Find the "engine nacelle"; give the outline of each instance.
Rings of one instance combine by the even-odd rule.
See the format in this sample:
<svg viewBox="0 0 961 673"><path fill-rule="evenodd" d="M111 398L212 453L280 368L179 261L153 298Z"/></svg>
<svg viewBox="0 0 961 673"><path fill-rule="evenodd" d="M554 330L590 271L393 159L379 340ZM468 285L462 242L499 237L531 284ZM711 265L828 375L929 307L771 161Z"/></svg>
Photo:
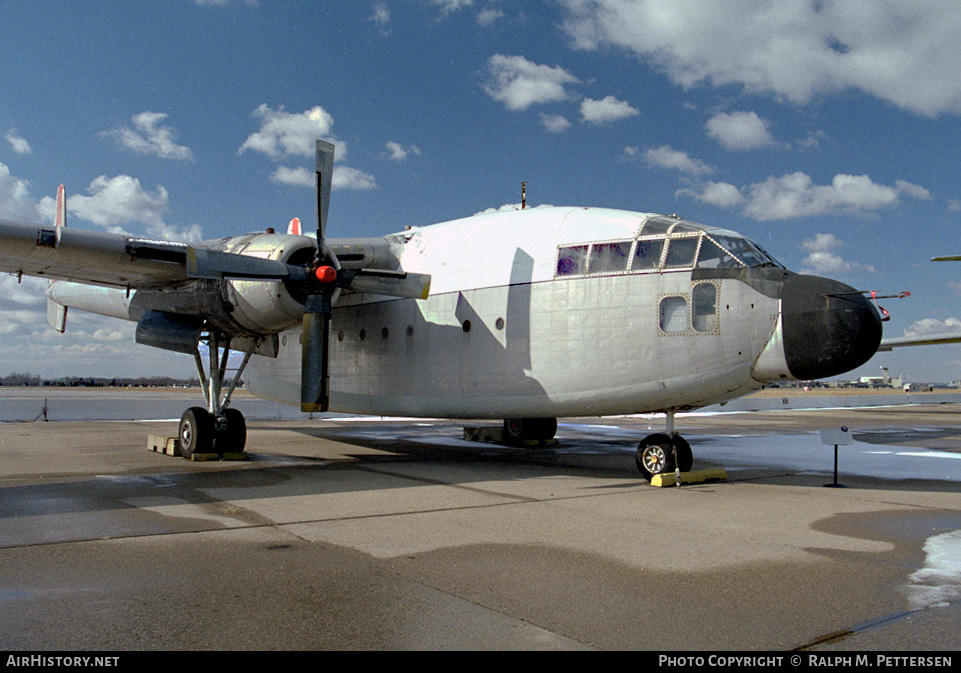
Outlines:
<svg viewBox="0 0 961 673"><path fill-rule="evenodd" d="M224 293L225 307L234 321L243 329L252 333L275 333L289 329L301 323L304 311L305 298L302 289L294 284L281 281L258 281L232 280L225 283ZM280 261L292 265L302 266L309 264L315 256L316 242L310 237L275 234L262 234L232 238L227 241L223 251ZM336 258L333 265L337 267Z"/></svg>

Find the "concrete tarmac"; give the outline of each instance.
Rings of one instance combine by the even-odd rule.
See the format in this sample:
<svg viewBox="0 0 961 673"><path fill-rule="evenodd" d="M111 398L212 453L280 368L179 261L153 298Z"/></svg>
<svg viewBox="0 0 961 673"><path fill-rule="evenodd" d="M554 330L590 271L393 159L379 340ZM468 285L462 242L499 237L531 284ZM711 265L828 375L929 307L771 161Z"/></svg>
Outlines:
<svg viewBox="0 0 961 673"><path fill-rule="evenodd" d="M677 426L694 448L696 468L728 469L727 482L657 489L641 479L633 463L638 439L664 427L659 418L561 419L556 447L519 449L462 440L462 423L398 419L251 421L245 462L194 462L146 451L147 434L176 434L173 421L0 423L0 650L640 650L670 653L693 651L956 651L961 649L961 579L948 558L961 526L961 413L958 404L877 409L681 416ZM855 427L856 447L842 447L840 488L832 488L832 447L819 447L816 430L843 424ZM946 466L931 475L921 465ZM805 464L779 457L804 455Z"/></svg>

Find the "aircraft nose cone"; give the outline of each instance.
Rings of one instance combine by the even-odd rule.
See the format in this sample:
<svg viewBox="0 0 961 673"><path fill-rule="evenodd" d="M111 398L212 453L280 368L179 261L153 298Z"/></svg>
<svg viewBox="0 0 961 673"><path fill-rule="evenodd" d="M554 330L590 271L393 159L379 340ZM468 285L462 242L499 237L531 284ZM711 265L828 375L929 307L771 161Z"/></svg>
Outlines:
<svg viewBox="0 0 961 673"><path fill-rule="evenodd" d="M796 275L786 280L782 295L783 340L785 360L792 375L799 380L810 380L835 376L854 369L868 361L876 352L882 337L881 318L874 306L863 294L842 283L818 276Z"/></svg>

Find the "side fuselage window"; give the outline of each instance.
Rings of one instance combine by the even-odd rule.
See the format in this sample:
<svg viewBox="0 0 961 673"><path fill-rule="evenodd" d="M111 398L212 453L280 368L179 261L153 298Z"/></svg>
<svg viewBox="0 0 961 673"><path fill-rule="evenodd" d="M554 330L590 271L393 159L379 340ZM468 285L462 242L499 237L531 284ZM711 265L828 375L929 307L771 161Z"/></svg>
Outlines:
<svg viewBox="0 0 961 673"><path fill-rule="evenodd" d="M687 331L688 319L687 302L684 296L670 296L662 298L659 305L659 326L662 332L669 334L675 334Z"/></svg>
<svg viewBox="0 0 961 673"><path fill-rule="evenodd" d="M717 327L717 287L712 283L699 283L692 290L692 322L694 329L700 332L713 332Z"/></svg>

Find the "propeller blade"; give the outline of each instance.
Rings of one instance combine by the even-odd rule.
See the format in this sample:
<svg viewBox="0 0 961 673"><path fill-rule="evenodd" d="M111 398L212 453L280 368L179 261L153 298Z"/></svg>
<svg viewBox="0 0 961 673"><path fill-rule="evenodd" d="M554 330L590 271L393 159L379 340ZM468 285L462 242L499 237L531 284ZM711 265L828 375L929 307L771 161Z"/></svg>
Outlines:
<svg viewBox="0 0 961 673"><path fill-rule="evenodd" d="M418 299L426 299L429 295L431 276L427 274L377 269L359 269L353 270L343 269L339 272L342 279L338 282L341 286L357 292Z"/></svg>
<svg viewBox="0 0 961 673"><path fill-rule="evenodd" d="M261 258L245 255L185 246L185 252L175 251L179 254L185 254L185 267L188 278L251 280L303 280L307 275L305 269L275 260Z"/></svg>
<svg viewBox="0 0 961 673"><path fill-rule="evenodd" d="M305 412L322 412L327 410L329 405L329 390L328 351L330 316L330 299L322 294L314 294L307 297L306 311L303 317L302 336L301 389L301 410Z"/></svg>
<svg viewBox="0 0 961 673"><path fill-rule="evenodd" d="M334 146L330 143L317 139L316 146L317 250L312 275L308 282L313 286L313 291L307 296L302 329L301 396L301 410L307 412L323 412L329 408L329 337L332 301L336 290L336 269L326 264L336 264L336 258L328 259L329 253L324 242L327 217L329 208L334 156Z"/></svg>
<svg viewBox="0 0 961 673"><path fill-rule="evenodd" d="M334 158L334 145L322 140L316 139L316 172L317 194L317 234L318 248L317 256L320 260L324 256L323 244L330 201L330 196Z"/></svg>

